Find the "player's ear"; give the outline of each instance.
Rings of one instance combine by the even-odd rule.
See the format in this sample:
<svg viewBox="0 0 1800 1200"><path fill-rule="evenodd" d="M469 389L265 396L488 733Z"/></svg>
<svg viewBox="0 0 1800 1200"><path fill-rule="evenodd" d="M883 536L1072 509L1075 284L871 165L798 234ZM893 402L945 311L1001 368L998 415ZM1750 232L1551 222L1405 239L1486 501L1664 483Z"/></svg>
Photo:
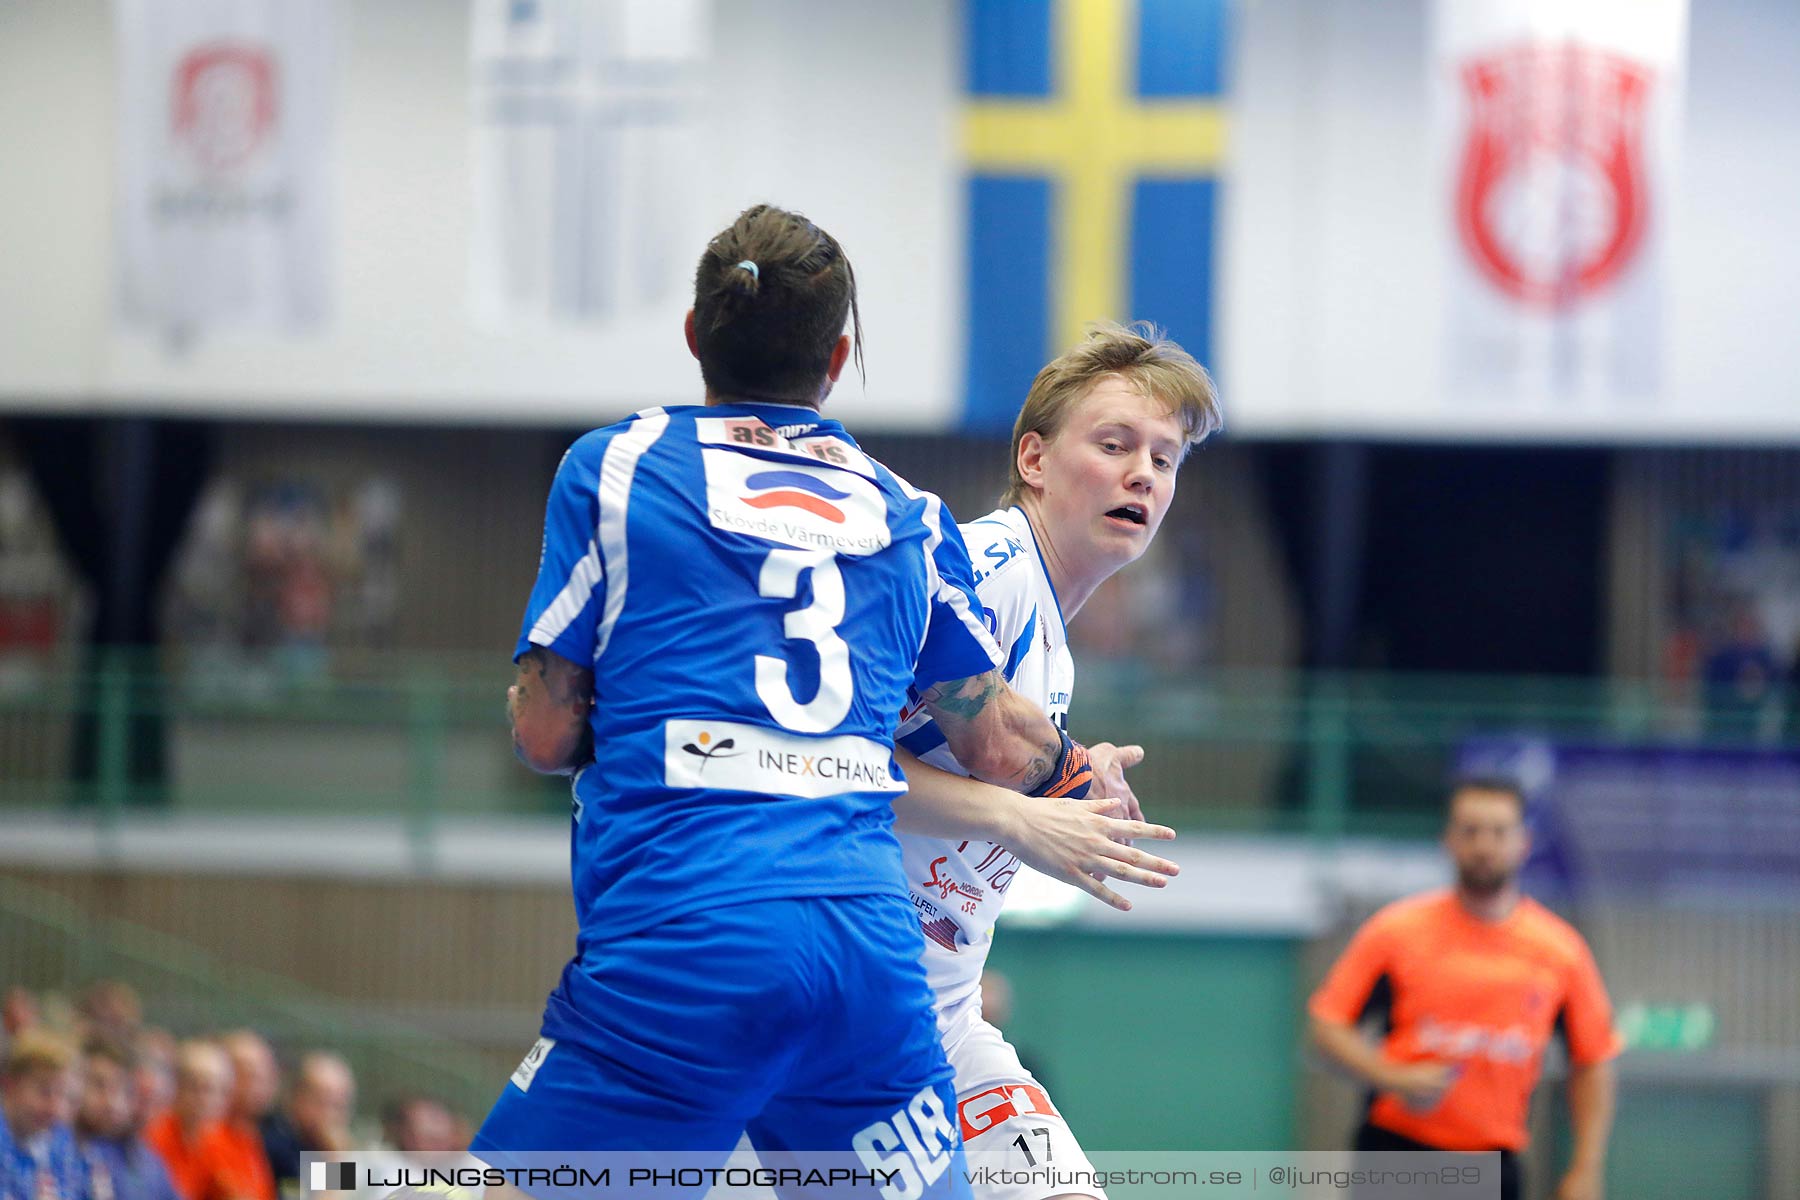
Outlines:
<svg viewBox="0 0 1800 1200"><path fill-rule="evenodd" d="M1021 480L1026 484L1034 487L1041 486L1044 473L1043 461L1045 448L1044 438L1039 432L1032 430L1023 434L1017 452L1017 466Z"/></svg>
<svg viewBox="0 0 1800 1200"><path fill-rule="evenodd" d="M828 364L827 379L834 384L839 378L848 360L851 349L851 337L843 333L833 347Z"/></svg>
<svg viewBox="0 0 1800 1200"><path fill-rule="evenodd" d="M697 361L700 357L698 348L695 323L695 312L691 307L686 313L684 321L684 332L687 345L691 353Z"/></svg>

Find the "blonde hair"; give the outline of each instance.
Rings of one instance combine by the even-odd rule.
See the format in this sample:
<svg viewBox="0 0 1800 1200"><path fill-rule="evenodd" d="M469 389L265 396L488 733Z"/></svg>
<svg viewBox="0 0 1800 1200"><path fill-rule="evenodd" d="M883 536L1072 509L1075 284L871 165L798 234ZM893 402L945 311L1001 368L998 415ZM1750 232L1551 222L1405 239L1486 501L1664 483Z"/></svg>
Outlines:
<svg viewBox="0 0 1800 1200"><path fill-rule="evenodd" d="M1223 426L1216 388L1209 374L1189 353L1149 322L1138 322L1128 327L1108 321L1090 325L1083 340L1042 368L1032 383L1013 428L1008 485L1001 498L1002 507L1020 502L1027 489L1017 462L1023 437L1033 431L1048 442L1057 436L1075 405L1105 376L1120 376L1143 395L1166 402L1182 429L1183 453Z"/></svg>
<svg viewBox="0 0 1800 1200"><path fill-rule="evenodd" d="M75 1046L67 1039L43 1030L33 1028L19 1032L6 1052L2 1074L7 1078L18 1078L41 1071L61 1072L72 1067L76 1060Z"/></svg>

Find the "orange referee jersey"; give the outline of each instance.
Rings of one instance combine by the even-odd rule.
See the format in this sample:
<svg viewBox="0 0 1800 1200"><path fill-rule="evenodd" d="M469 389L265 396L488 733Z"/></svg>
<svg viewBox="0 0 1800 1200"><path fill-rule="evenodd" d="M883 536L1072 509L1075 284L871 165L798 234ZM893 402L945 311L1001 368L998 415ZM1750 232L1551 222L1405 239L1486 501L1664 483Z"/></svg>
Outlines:
<svg viewBox="0 0 1800 1200"><path fill-rule="evenodd" d="M1329 1023L1355 1024L1380 982L1387 982L1393 998L1384 1052L1393 1061L1444 1061L1457 1070L1456 1078L1435 1107L1419 1112L1391 1093L1378 1093L1368 1115L1371 1124L1416 1141L1452 1150L1522 1149L1528 1142L1526 1123L1529 1098L1540 1074L1543 1050L1560 1023L1573 1064L1586 1066L1615 1056L1623 1043L1612 1027L1610 1003L1589 949L1575 929L1534 901L1525 897L1500 921L1486 922L1468 913L1449 889L1390 903L1361 927L1308 1004L1312 1016Z"/></svg>

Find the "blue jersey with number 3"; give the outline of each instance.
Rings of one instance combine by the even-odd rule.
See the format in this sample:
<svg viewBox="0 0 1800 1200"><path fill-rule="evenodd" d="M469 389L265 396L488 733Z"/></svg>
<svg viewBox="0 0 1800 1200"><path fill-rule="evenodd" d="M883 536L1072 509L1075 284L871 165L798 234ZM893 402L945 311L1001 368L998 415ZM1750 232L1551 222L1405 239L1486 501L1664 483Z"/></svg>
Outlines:
<svg viewBox="0 0 1800 1200"><path fill-rule="evenodd" d="M904 788L891 757L893 731L908 688L984 673L1001 661L975 599L969 558L953 520L935 496L917 491L862 453L837 423L793 405L742 404L648 410L576 441L551 486L540 572L516 652L538 645L595 670L594 763L575 780L574 897L584 946L718 904L788 896L907 893L889 803Z"/></svg>

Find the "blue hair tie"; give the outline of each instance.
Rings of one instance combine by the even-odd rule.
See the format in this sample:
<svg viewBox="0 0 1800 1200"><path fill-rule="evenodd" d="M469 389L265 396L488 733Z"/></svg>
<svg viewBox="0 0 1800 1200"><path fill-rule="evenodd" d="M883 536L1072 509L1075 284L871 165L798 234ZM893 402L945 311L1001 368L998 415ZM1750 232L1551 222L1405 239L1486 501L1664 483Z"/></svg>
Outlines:
<svg viewBox="0 0 1800 1200"><path fill-rule="evenodd" d="M760 283L760 274L758 266L754 261L748 260L743 260L735 264L736 268L745 269Z"/></svg>

